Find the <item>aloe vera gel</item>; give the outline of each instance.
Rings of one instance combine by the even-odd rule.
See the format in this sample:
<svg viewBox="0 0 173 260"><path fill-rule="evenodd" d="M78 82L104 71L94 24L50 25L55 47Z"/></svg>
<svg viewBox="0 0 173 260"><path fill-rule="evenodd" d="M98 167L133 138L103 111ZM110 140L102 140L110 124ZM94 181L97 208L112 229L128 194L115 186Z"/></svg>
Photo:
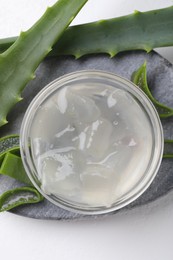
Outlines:
<svg viewBox="0 0 173 260"><path fill-rule="evenodd" d="M78 77L77 72L74 78L70 80L71 74L67 80L62 79L54 82L49 87L49 94L41 93L43 99L32 117L32 123L29 128L30 152L32 155L32 160L37 173L37 178L42 192L48 197L57 198L65 204L75 205L75 207L94 208L111 208L115 203L120 202L131 194L135 195L134 191L148 178L147 174L152 165L152 158L158 156L157 152L154 145L156 141L154 136L153 123L140 100L135 95L135 89L141 93L134 85L132 90L127 86L123 87L123 82L114 82L111 73L109 81L100 77L101 72L98 72L97 77L92 73L83 72L85 76ZM158 130L159 134L160 142L162 137L162 131ZM161 125L157 118L158 129ZM159 159L157 157L157 169ZM160 147L159 153L162 152ZM90 76L93 77L91 81Z"/></svg>
<svg viewBox="0 0 173 260"><path fill-rule="evenodd" d="M147 165L152 152L152 136L151 127L145 114L137 102L131 95L123 90L99 84L91 85L74 84L70 87L66 86L58 91L47 99L40 107L35 116L34 123L31 133L34 160L42 185L42 189L48 194L52 193L73 201L95 206L109 206L118 198L129 191L140 179Z"/></svg>

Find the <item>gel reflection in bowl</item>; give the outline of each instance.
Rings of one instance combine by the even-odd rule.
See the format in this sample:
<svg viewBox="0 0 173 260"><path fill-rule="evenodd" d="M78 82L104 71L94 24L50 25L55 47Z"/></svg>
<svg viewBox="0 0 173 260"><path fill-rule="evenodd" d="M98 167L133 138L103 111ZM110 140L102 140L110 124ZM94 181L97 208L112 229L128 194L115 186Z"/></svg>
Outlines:
<svg viewBox="0 0 173 260"><path fill-rule="evenodd" d="M161 161L163 149L163 136L162 129L158 115L148 98L132 83L115 75L98 71L83 71L69 74L51 83L38 94L28 109L24 118L21 131L21 151L24 164L29 177L38 190L49 200L57 205L70 210L86 214L100 214L118 209L128 204L139 196L149 185L156 174Z"/></svg>

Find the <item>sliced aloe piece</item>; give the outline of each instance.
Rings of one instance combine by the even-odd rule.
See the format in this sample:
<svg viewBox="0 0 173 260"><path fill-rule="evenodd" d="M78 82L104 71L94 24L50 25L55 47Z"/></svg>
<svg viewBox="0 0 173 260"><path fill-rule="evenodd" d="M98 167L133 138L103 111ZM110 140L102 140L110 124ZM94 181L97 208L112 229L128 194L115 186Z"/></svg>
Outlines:
<svg viewBox="0 0 173 260"><path fill-rule="evenodd" d="M171 140L165 139L164 144L165 144L164 147L164 151L163 158L173 158L173 140Z"/></svg>
<svg viewBox="0 0 173 260"><path fill-rule="evenodd" d="M147 81L147 77L146 62L140 66L140 68L133 73L132 78L133 83L135 84L147 95L154 105L158 112L160 117L163 118L165 118L173 116L173 109L159 102L155 99L151 93L150 89L149 89Z"/></svg>
<svg viewBox="0 0 173 260"><path fill-rule="evenodd" d="M2 174L8 176L17 180L23 183L30 185L32 185L32 184L27 175L23 166L22 160L21 157L15 155L10 153L6 153L6 154L0 167L0 174Z"/></svg>
<svg viewBox="0 0 173 260"><path fill-rule="evenodd" d="M34 203L37 203L43 200L43 196L33 187L20 187L15 189L7 191L0 196L0 212L6 211L22 205Z"/></svg>

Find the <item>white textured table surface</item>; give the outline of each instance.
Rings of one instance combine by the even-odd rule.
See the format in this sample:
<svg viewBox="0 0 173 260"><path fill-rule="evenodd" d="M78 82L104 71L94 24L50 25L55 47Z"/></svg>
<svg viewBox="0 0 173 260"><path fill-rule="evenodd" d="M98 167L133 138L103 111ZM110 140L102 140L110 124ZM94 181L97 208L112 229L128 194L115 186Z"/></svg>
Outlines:
<svg viewBox="0 0 173 260"><path fill-rule="evenodd" d="M147 260L160 260L164 259L169 260L173 259L172 243L173 225L173 192L155 202L143 207L100 220L71 222L51 221L41 221L24 218L8 213L0 213L0 258L6 260L12 259L17 260L23 259L28 260L34 260L38 259L45 260L49 259L74 260L93 260L101 260L106 259L111 260L115 259L122 260ZM39 18L47 6L53 4L56 0L0 0L0 38L16 35L22 30L26 29L33 24L36 19ZM127 14L136 9L141 11L169 6L172 5L173 1L163 0L157 0L153 1L149 0L142 1L136 0L90 0L80 13L73 23L74 24L80 23ZM158 51L173 63L173 48L167 48Z"/></svg>

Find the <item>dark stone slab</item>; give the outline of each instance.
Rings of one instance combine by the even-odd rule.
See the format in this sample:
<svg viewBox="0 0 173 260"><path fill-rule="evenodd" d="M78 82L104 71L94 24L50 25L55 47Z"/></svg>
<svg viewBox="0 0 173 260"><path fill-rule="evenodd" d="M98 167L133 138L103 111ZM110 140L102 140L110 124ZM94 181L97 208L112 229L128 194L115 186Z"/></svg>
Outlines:
<svg viewBox="0 0 173 260"><path fill-rule="evenodd" d="M152 52L148 54L142 51L136 51L132 52L128 52L117 55L116 57L111 59L106 55L97 55L87 56L77 60L71 57L48 58L43 62L40 65L36 72L36 79L29 83L23 94L24 100L16 105L16 106L10 114L8 118L10 123L0 129L0 136L2 136L13 133L19 133L21 122L24 114L33 97L47 84L56 78L68 73L75 71L88 69L93 70L103 70L117 74L129 79L130 79L132 73L145 61L147 61L148 77L148 81L152 92L158 100L168 105L173 107L173 66L165 59L155 52ZM146 204L168 193L173 187L173 171L172 162L169 158L162 161L161 167L155 179L146 192L139 198L128 206L119 211L129 210L128 209ZM85 218L87 216L81 216L81 215L69 212L58 207L57 207L46 200L36 205L21 206L11 211L19 215L40 219L50 219L61 220ZM0 194L7 190L21 185L8 177L0 176ZM162 120L164 130L165 138L173 138L173 119ZM94 218L88 216L86 218ZM110 214L115 214L115 212Z"/></svg>

